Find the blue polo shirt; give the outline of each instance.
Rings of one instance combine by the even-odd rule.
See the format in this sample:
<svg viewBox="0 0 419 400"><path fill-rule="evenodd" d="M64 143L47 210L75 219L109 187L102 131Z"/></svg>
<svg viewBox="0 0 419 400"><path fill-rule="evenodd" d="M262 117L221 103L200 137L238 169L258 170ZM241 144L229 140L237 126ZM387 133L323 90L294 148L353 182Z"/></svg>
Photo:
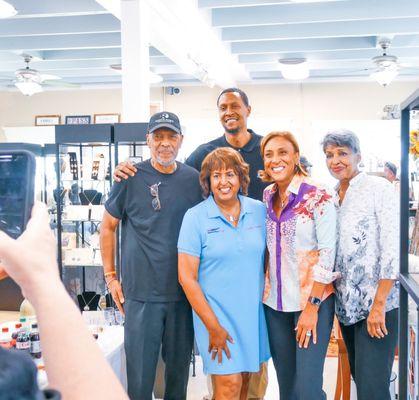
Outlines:
<svg viewBox="0 0 419 400"><path fill-rule="evenodd" d="M234 340L234 344L228 344L232 356L229 361L225 356L221 365L212 360L208 351L208 332L199 317L194 312L194 326L198 347L202 356L206 373L224 374L259 370L260 363L269 358L269 350L262 305L264 258L266 242L266 231L265 227L266 209L262 202L240 195L241 211L237 227L230 224L220 211L212 196L204 201L187 211L184 217L178 240L178 253L185 253L199 258L198 281L207 301L216 315L220 323L229 333Z"/></svg>

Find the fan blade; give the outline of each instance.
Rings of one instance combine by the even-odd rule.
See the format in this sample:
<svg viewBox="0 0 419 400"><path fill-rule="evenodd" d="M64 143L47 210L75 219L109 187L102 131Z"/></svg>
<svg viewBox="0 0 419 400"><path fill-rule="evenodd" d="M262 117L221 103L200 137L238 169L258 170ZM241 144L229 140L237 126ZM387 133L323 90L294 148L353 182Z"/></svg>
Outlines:
<svg viewBox="0 0 419 400"><path fill-rule="evenodd" d="M419 66L412 66L408 67L404 67L399 70L400 71L404 72L405 71L419 71Z"/></svg>
<svg viewBox="0 0 419 400"><path fill-rule="evenodd" d="M47 80L42 82L42 85L48 86L63 87L71 87L76 88L80 86L80 85L68 82L56 80Z"/></svg>
<svg viewBox="0 0 419 400"><path fill-rule="evenodd" d="M49 74L41 74L41 78L42 82L47 81L57 80L61 80L62 78L58 76Z"/></svg>
<svg viewBox="0 0 419 400"><path fill-rule="evenodd" d="M344 71L338 73L339 77L341 75L347 75L354 74L358 73L372 71L376 69L374 68L364 68L362 69L358 69L354 70Z"/></svg>

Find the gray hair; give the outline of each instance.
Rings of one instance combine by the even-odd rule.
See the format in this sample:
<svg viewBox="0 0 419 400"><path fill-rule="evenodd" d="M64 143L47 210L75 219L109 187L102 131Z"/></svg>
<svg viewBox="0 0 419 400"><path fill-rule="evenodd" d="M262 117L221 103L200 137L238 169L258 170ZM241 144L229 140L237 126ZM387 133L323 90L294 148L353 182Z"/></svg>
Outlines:
<svg viewBox="0 0 419 400"><path fill-rule="evenodd" d="M348 147L352 152L356 154L360 154L360 145L359 140L356 134L349 130L345 129L340 129L342 130L337 130L328 132L323 139L321 143L324 152L326 149L326 147L330 145L338 147Z"/></svg>

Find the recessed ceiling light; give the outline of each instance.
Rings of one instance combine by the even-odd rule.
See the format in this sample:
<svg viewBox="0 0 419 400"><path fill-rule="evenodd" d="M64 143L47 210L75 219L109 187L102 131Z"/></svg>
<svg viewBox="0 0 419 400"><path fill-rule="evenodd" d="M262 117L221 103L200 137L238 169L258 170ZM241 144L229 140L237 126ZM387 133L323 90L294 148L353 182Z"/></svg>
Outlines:
<svg viewBox="0 0 419 400"><path fill-rule="evenodd" d="M12 17L17 14L17 10L10 4L8 3L4 0L0 0L0 18L8 18Z"/></svg>
<svg viewBox="0 0 419 400"><path fill-rule="evenodd" d="M284 78L284 79L297 80L301 80L305 79L309 77L309 68L306 59L302 58L290 58L286 59L282 59L278 60L279 62L279 68Z"/></svg>

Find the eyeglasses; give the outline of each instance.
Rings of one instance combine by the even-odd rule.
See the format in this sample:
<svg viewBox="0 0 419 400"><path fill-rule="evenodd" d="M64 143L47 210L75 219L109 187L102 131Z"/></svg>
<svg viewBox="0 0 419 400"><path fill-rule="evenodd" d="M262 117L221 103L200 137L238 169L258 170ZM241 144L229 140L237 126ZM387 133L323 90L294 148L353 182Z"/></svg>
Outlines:
<svg viewBox="0 0 419 400"><path fill-rule="evenodd" d="M150 189L150 193L153 198L152 201L152 206L155 211L159 211L161 208L161 204L160 202L158 188L161 183L162 182L157 182L159 183L154 184L149 187Z"/></svg>

